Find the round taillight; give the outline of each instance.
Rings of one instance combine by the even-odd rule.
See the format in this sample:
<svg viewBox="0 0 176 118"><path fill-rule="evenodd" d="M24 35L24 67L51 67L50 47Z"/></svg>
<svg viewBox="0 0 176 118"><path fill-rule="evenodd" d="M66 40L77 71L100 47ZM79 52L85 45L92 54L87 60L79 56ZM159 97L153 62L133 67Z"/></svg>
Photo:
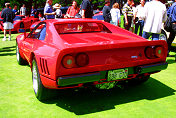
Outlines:
<svg viewBox="0 0 176 118"><path fill-rule="evenodd" d="M156 47L155 49L155 53L156 57L158 57L159 58L164 56L164 51L162 47Z"/></svg>
<svg viewBox="0 0 176 118"><path fill-rule="evenodd" d="M154 47L147 47L145 50L145 54L147 58L151 59L155 58L155 52Z"/></svg>
<svg viewBox="0 0 176 118"><path fill-rule="evenodd" d="M70 55L67 55L63 57L62 63L65 68L73 68L75 63L74 57Z"/></svg>
<svg viewBox="0 0 176 118"><path fill-rule="evenodd" d="M77 66L82 67L88 65L89 61L89 58L87 54L83 53L78 53L80 54L77 54L76 58L76 62Z"/></svg>

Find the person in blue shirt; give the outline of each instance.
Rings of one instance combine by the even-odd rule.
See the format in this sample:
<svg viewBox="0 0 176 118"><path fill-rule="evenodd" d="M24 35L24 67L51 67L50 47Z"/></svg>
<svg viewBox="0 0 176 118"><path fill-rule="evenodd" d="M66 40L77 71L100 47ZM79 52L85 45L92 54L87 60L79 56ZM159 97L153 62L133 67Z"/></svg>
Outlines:
<svg viewBox="0 0 176 118"><path fill-rule="evenodd" d="M50 0L47 0L46 3L45 7L44 8L44 14L46 17L46 19L54 19L55 17L56 11L55 13L52 7L52 2L54 1Z"/></svg>
<svg viewBox="0 0 176 118"><path fill-rule="evenodd" d="M12 11L16 16L18 12L17 8L17 5L16 4L12 10Z"/></svg>
<svg viewBox="0 0 176 118"><path fill-rule="evenodd" d="M174 24L176 24L176 0L175 1L169 9L168 9L167 14L169 17L172 13L172 21L170 21ZM169 37L167 41L168 45L168 55L169 57L169 53L171 49L171 45L173 41L175 38L175 36L176 32L172 31L171 30Z"/></svg>
<svg viewBox="0 0 176 118"><path fill-rule="evenodd" d="M35 15L37 11L36 8L35 10L33 5L31 11L31 16L35 16Z"/></svg>

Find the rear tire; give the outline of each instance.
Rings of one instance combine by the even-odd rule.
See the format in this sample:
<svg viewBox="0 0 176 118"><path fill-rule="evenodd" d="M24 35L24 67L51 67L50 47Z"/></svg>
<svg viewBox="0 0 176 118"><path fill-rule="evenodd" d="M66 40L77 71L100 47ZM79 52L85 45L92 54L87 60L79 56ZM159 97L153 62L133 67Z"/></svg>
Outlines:
<svg viewBox="0 0 176 118"><path fill-rule="evenodd" d="M43 86L40 76L36 60L35 61L35 57L32 62L32 75L33 87L36 98L40 101L41 101L52 98L52 97L56 96L56 90L48 89Z"/></svg>
<svg viewBox="0 0 176 118"><path fill-rule="evenodd" d="M18 44L16 44L16 55L17 61L19 65L26 65L27 63L27 61L22 58L20 54Z"/></svg>
<svg viewBox="0 0 176 118"><path fill-rule="evenodd" d="M38 100L42 100L45 99L47 89L44 87L40 78L40 74L39 73L37 64L35 58L34 58L32 62L32 75L33 87L35 94L35 95Z"/></svg>

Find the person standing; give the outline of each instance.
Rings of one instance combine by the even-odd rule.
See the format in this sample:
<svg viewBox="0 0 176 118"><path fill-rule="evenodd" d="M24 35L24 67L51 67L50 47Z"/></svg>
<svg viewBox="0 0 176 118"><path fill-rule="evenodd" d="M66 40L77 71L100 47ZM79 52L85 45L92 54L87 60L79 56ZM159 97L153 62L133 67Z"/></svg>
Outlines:
<svg viewBox="0 0 176 118"><path fill-rule="evenodd" d="M140 0L140 6L139 4L136 8L136 10L134 14L134 19L133 19L135 23L135 33L136 35L140 26L140 28L139 35L142 36L142 33L144 25L144 21L145 13L144 15L145 11L144 10L145 0Z"/></svg>
<svg viewBox="0 0 176 118"><path fill-rule="evenodd" d="M154 0L150 2L147 2L144 7L145 12L145 16L144 27L142 37L148 39L152 34L152 40L159 40L159 35L161 32L162 23L166 21L167 17L166 6L158 0Z"/></svg>
<svg viewBox="0 0 176 118"><path fill-rule="evenodd" d="M54 12L56 12L55 19L62 18L62 11L60 10L61 6L61 5L57 3L52 7L57 10Z"/></svg>
<svg viewBox="0 0 176 118"><path fill-rule="evenodd" d="M4 39L3 37L2 41L6 41L6 33L8 29L9 31L9 38L8 38L10 42L11 38L11 29L13 29L13 19L15 18L15 14L14 13L9 7L10 7L10 3L5 3L6 8L4 9L3 10L1 14L1 18L3 18L4 33Z"/></svg>
<svg viewBox="0 0 176 118"><path fill-rule="evenodd" d="M78 14L80 14L82 18L92 18L93 14L93 9L92 5L91 0L83 0L81 4L80 13Z"/></svg>
<svg viewBox="0 0 176 118"><path fill-rule="evenodd" d="M17 8L17 5L14 5L14 7L12 11L13 11L16 16L18 12Z"/></svg>
<svg viewBox="0 0 176 118"><path fill-rule="evenodd" d="M171 22L176 25L176 0L175 0L175 2L172 4L172 6L169 8L169 11L168 11L168 16L171 16L172 17L172 21ZM176 32L172 30L172 31L170 32L169 38L167 39L167 43L168 43L168 54L170 52L171 49L171 45L174 39L175 39ZM172 16L171 16L172 13ZM168 55L169 55L169 54Z"/></svg>
<svg viewBox="0 0 176 118"><path fill-rule="evenodd" d="M35 6L32 6L31 13L30 17L31 16L36 16L34 15L38 12L37 11L34 7Z"/></svg>
<svg viewBox="0 0 176 118"><path fill-rule="evenodd" d="M124 26L126 30L129 30L131 26L133 15L133 11L131 6L133 2L133 0L127 0L127 2L123 7L122 12L124 15Z"/></svg>
<svg viewBox="0 0 176 118"><path fill-rule="evenodd" d="M111 13L110 12L111 8L109 7L110 5L110 1L108 0L105 1L105 7L104 5L102 12L103 10L103 15L104 21L110 23L111 19Z"/></svg>
<svg viewBox="0 0 176 118"><path fill-rule="evenodd" d="M112 21L112 25L113 24L117 26L119 26L120 20L120 15L119 4L118 3L114 3L113 6L113 7L110 11L112 19L111 23Z"/></svg>
<svg viewBox="0 0 176 118"><path fill-rule="evenodd" d="M52 6L52 2L54 1L50 0L47 0L46 3L45 7L44 8L44 14L46 17L46 19L54 19L56 14L56 11L55 13Z"/></svg>
<svg viewBox="0 0 176 118"><path fill-rule="evenodd" d="M22 15L26 16L26 8L24 3L20 9L20 15Z"/></svg>
<svg viewBox="0 0 176 118"><path fill-rule="evenodd" d="M77 5L77 2L75 0L72 2L72 6L69 7L65 16L63 17L68 18L74 18L75 16L79 11L79 9Z"/></svg>

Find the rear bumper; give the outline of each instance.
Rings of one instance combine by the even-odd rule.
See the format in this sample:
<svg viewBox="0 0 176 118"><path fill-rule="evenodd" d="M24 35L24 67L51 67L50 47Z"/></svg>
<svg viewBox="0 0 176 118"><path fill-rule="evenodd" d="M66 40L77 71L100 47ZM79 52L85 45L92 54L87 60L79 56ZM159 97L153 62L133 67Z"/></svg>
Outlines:
<svg viewBox="0 0 176 118"><path fill-rule="evenodd" d="M169 63L160 63L156 64L142 66L139 66L135 68L136 74L140 74L154 72L163 70L167 68L168 64Z"/></svg>
<svg viewBox="0 0 176 118"><path fill-rule="evenodd" d="M77 84L91 82L100 81L101 79L105 79L107 75L107 72L109 71L103 71L99 72L87 74L77 75L70 76L60 77L58 79L58 85L61 86L65 86ZM158 72L167 68L168 64L169 63L157 63L159 64L145 65L146 66L130 67L128 68L129 72L129 75L135 74L139 74L150 73Z"/></svg>
<svg viewBox="0 0 176 118"><path fill-rule="evenodd" d="M58 77L57 81L52 80L42 76L41 77L42 82L45 87L55 89L60 89L69 88L80 87L85 83L91 82L95 82L97 83L102 80L104 80L108 77L107 76L108 71L101 71L99 72L90 73L75 75L71 75L62 77ZM129 67L128 70L128 78L126 79L131 79L137 77L131 75L137 75L146 73L151 74L157 72L158 72L167 68L168 64L169 63L156 63L158 64L144 65L145 66ZM119 80L118 80L116 81L121 81Z"/></svg>

